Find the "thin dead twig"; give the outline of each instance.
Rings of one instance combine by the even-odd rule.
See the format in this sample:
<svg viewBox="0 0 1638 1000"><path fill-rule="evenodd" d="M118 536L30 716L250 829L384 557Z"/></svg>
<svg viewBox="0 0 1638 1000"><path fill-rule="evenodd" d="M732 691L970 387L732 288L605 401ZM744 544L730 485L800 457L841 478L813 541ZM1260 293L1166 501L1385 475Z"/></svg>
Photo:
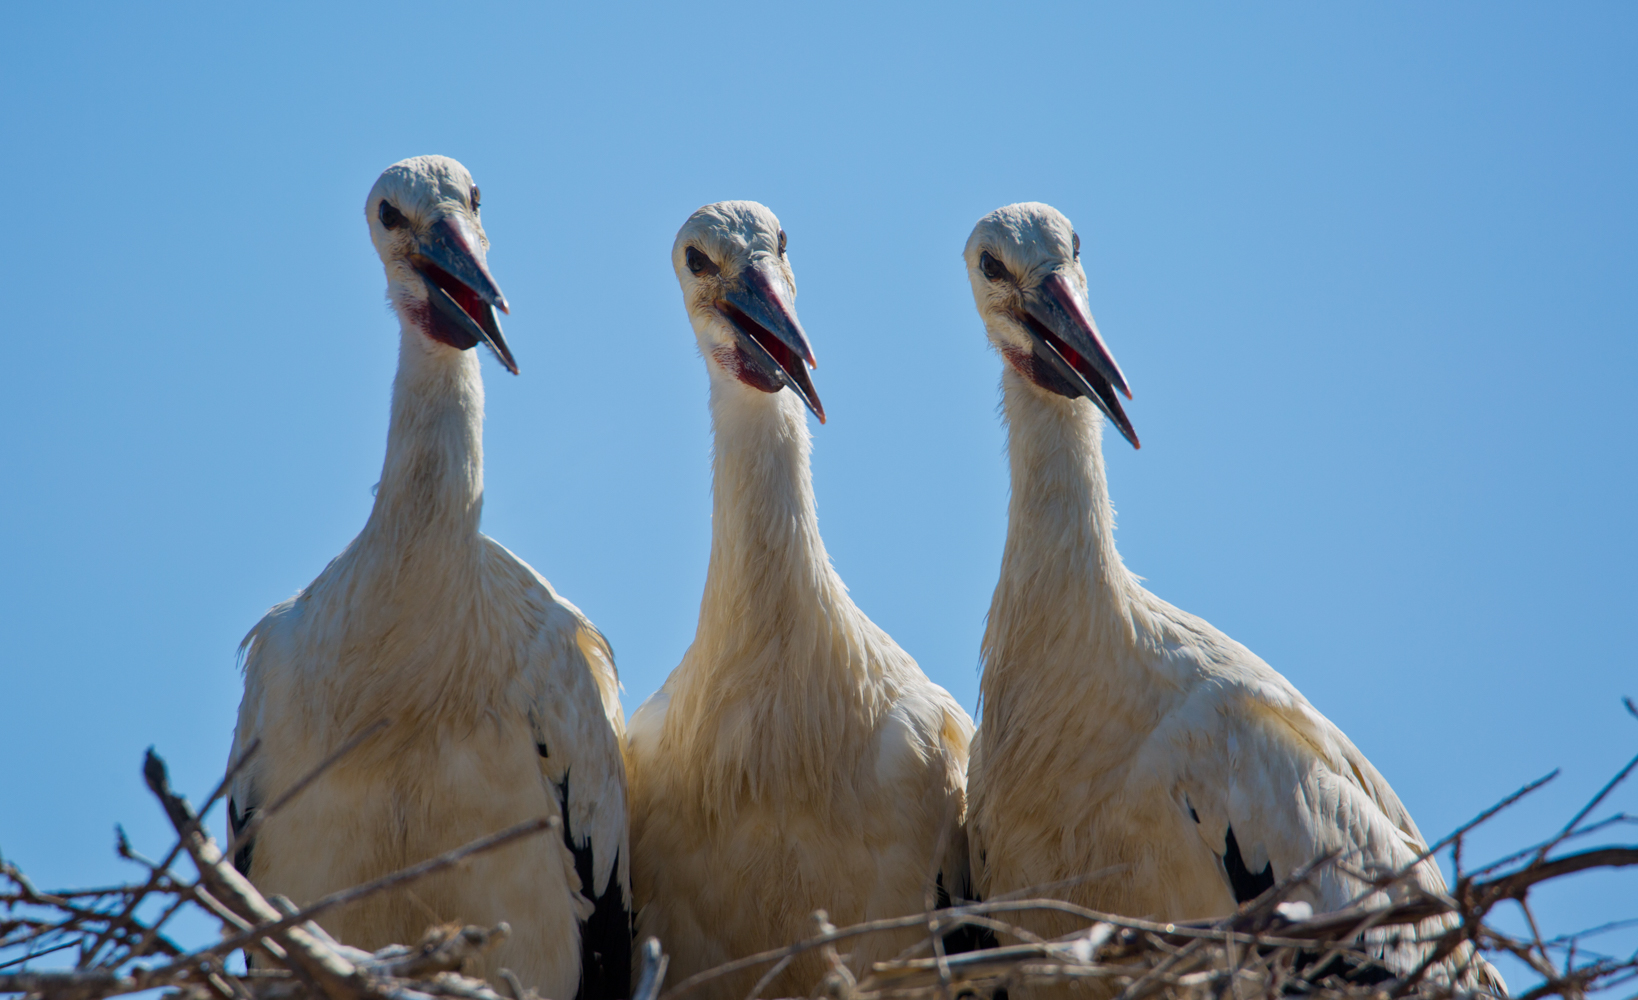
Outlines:
<svg viewBox="0 0 1638 1000"><path fill-rule="evenodd" d="M378 719L334 750L278 797L261 809L239 831L231 831L228 842L222 853L231 860L246 845L252 842L269 817L275 815L328 771L359 747L368 739L388 727L389 719Z"/></svg>

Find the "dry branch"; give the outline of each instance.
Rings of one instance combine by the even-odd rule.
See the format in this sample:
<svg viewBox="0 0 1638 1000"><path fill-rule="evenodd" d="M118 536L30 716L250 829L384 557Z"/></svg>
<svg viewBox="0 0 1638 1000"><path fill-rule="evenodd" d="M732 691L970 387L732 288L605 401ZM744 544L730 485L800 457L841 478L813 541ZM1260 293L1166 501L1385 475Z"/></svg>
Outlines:
<svg viewBox="0 0 1638 1000"><path fill-rule="evenodd" d="M1065 886L1040 887L1036 898L1005 897L837 928L818 911L811 937L684 978L662 994L668 960L657 940L643 941L634 1000L680 1000L714 980L740 974L760 977L746 1000L756 1000L800 955L817 949L829 970L811 989L830 1000L982 1000L1026 983L1082 981L1115 1000L1232 1000L1301 994L1328 1000L1440 999L1486 995L1482 979L1462 974L1482 955L1510 955L1528 965L1542 980L1519 993L1519 1000L1576 999L1638 983L1638 956L1603 956L1589 951L1585 940L1624 921L1565 936L1544 939L1531 907L1531 893L1542 885L1578 873L1638 866L1638 845L1610 845L1551 856L1569 842L1629 820L1622 815L1590 820L1594 811L1638 766L1630 762L1551 839L1469 872L1461 870L1463 840L1473 829L1551 780L1531 782L1430 848L1424 857L1449 847L1459 870L1449 894L1416 893L1402 872L1362 874L1378 902L1315 915L1290 899L1325 865L1346 865L1346 858L1322 857L1221 921L1170 924L1124 917L1049 898ZM28 1000L95 1000L159 987L182 1000L541 1000L504 969L496 986L460 973L510 933L509 927L434 926L419 943L366 952L335 940L314 920L328 910L414 881L516 840L560 828L557 820L533 820L298 909L282 897L265 897L231 866L188 802L171 789L164 763L150 750L143 773L177 835L175 844L158 863L140 856L120 833L117 852L146 869L137 883L92 889L42 893L13 865L0 862L0 994L21 994ZM860 969L847 963L845 949L863 936L921 928L922 942L891 960ZM220 924L220 941L188 951L163 933L168 920L188 909ZM941 938L966 924L993 931L1002 945L962 954L945 954ZM1061 939L1045 940L1018 926L1020 916L1045 912L1070 916L1082 927ZM1420 949L1422 962L1401 969L1372 950L1388 932ZM1490 919L1502 903L1518 905L1531 932L1523 938L1502 932ZM287 802L364 739L351 741L276 801ZM230 972L226 958L238 947L256 952L254 971ZM198 874L190 879L172 866L185 853ZM1379 903L1388 888L1397 887L1392 905ZM227 778L206 801L221 797Z"/></svg>
<svg viewBox="0 0 1638 1000"><path fill-rule="evenodd" d="M30 1000L92 1000L161 987L183 1000L419 1000L448 997L470 1000L540 1000L531 991L513 991L509 998L480 980L460 975L458 970L511 933L505 923L489 929L451 925L433 927L416 946L393 945L371 953L338 943L311 919L321 912L450 868L467 858L558 827L558 820L544 818L524 823L358 887L335 893L300 911L281 898L268 899L230 865L187 801L171 789L164 762L150 750L144 762L144 777L177 834L177 843L162 863L143 862L150 872L143 883L88 892L42 893L12 864L0 865L0 906L0 958L20 952L0 967L33 964L45 956L72 947L81 948L82 968L0 971L0 994L19 993ZM162 923L189 904L223 924L224 941L187 953L159 933ZM254 947L259 959L256 971L236 974L227 970L224 957L240 946ZM136 915L143 901L167 899L159 919L147 925ZM185 852L199 875L191 881L170 867ZM157 949L172 960L154 966L140 963ZM136 859L121 839L121 855Z"/></svg>
<svg viewBox="0 0 1638 1000"><path fill-rule="evenodd" d="M1487 922L1496 905L1513 900L1528 914L1529 893L1539 885L1576 873L1638 865L1638 846L1610 846L1550 858L1552 848L1626 818L1586 822L1593 810L1638 767L1629 762L1550 842L1532 847L1481 871L1491 877L1480 879L1460 871L1461 847L1470 831L1547 783L1554 775L1529 783L1430 848L1416 863L1449 846L1458 862L1456 885L1448 896L1418 893L1389 905L1358 905L1319 916L1286 904L1292 892L1324 864L1343 864L1340 858L1324 858L1280 883L1230 917L1211 922L1162 924L1097 912L1046 897L969 904L924 914L823 930L806 940L723 964L678 981L660 1000L678 1000L718 978L766 968L759 990L798 954L870 934L925 925L929 933L918 954L872 965L846 993L847 1000L935 1000L952 995L984 998L1025 983L1078 981L1099 984L1099 994L1123 1000L1222 1000L1226 997L1304 995L1337 1000L1412 996L1429 999L1493 995L1484 977L1474 974L1481 956L1507 954L1523 959L1544 981L1520 995L1531 1000L1557 995L1573 1000L1638 981L1638 954L1622 958L1591 955L1579 943L1602 927L1558 939L1516 939ZM1083 930L1045 942L995 919L998 915L1048 910L1081 918ZM981 924L1018 943L946 957L932 947L939 937L964 924ZM1422 946L1424 959L1412 968L1395 968L1372 948L1374 936L1394 929L1402 940ZM1359 873L1377 900L1387 888L1410 886L1412 867L1380 877ZM1448 928L1423 938L1428 920L1445 917Z"/></svg>

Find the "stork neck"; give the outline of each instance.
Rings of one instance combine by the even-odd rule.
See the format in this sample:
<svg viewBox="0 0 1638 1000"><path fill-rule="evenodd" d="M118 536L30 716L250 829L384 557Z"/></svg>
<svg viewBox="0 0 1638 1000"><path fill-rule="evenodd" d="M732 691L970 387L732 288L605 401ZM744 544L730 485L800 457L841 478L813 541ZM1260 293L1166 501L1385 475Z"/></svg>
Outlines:
<svg viewBox="0 0 1638 1000"><path fill-rule="evenodd" d="M818 530L809 459L811 441L802 405L793 392L765 393L713 377L711 403L714 435L712 544L700 624L701 631L734 631L752 607L812 608L829 597L836 580Z"/></svg>
<svg viewBox="0 0 1638 1000"><path fill-rule="evenodd" d="M852 794L850 776L876 722L898 689L886 675L906 659L856 608L830 563L819 534L809 466L810 439L801 402L789 390L769 395L727 380L713 377L711 404L714 428L712 548L696 636L668 685L675 699L666 718L683 779L699 782L699 797L713 814L728 814L746 802L835 803L838 795Z"/></svg>
<svg viewBox="0 0 1638 1000"><path fill-rule="evenodd" d="M399 363L394 385L386 457L367 531L402 552L477 536L482 503L482 431L484 396L477 351L455 351L429 340L407 323L401 335Z"/></svg>
<svg viewBox="0 0 1638 1000"><path fill-rule="evenodd" d="M1130 634L1130 603L1137 584L1122 562L1114 542L1114 511L1109 496L1101 447L1102 419L1089 400L1051 396L1029 384L1009 366L1004 366L1002 383L1011 475L1009 523L1001 577L991 615L992 623L1008 601L1047 614L1065 616L1101 633L1100 639ZM1009 621L1017 615L1002 614Z"/></svg>

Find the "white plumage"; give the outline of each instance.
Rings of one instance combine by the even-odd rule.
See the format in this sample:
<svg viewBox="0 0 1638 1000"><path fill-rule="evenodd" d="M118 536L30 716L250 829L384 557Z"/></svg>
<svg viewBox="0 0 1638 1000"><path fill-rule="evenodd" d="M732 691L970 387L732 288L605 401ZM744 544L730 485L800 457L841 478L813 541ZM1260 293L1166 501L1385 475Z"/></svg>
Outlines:
<svg viewBox="0 0 1638 1000"><path fill-rule="evenodd" d="M608 646L593 626L529 566L481 532L483 390L475 344L482 340L516 371L491 306L506 307L487 270L476 188L464 167L445 157L417 157L392 166L377 181L365 206L371 235L386 269L389 299L402 324L386 457L373 511L363 530L308 588L271 610L244 640L245 690L235 737L235 757L256 737L261 747L231 787L230 815L235 829L314 768L326 755L380 719L389 723L269 820L238 861L261 890L308 902L532 818L560 816L565 834L542 834L474 859L465 867L327 915L320 922L345 942L368 948L415 940L433 922L511 923L513 934L476 973L508 967L549 998L629 996L629 893L625 780L617 677Z"/></svg>
<svg viewBox="0 0 1638 1000"><path fill-rule="evenodd" d="M957 703L854 605L830 563L817 527L803 403L824 416L803 364L813 356L793 310L794 280L779 223L765 207L751 202L726 202L700 209L681 227L672 260L708 371L715 442L712 549L696 638L667 683L634 713L630 728L634 870L640 936L657 935L671 955L670 982L716 964L808 936L812 910L825 907L836 924L921 911L941 884L959 894L968 876L961 824L970 720ZM809 953L769 986L764 996L806 995L823 972L819 957ZM895 954L906 942L878 935L853 947L853 967ZM761 970L712 983L707 995L740 1000Z"/></svg>
<svg viewBox="0 0 1638 1000"><path fill-rule="evenodd" d="M1401 869L1422 855L1427 845L1393 790L1360 752L1285 679L1242 645L1146 591L1124 566L1116 549L1100 444L1103 410L1135 445L1137 440L1115 394L1127 387L1088 313L1078 237L1058 211L1033 202L999 209L977 223L964 252L974 296L991 341L1004 358L1002 384L1012 483L1008 536L983 644L982 719L970 769L970 833L979 892L986 897L1087 876L1057 893L1095 909L1168 921L1219 916L1327 852L1338 851L1355 870ZM1364 894L1364 884L1335 865L1295 895L1322 911L1341 907ZM1423 860L1414 881L1427 892L1445 891L1436 863ZM1483 965L1469 981L1499 988L1494 971ZM1420 953L1406 946L1400 961Z"/></svg>

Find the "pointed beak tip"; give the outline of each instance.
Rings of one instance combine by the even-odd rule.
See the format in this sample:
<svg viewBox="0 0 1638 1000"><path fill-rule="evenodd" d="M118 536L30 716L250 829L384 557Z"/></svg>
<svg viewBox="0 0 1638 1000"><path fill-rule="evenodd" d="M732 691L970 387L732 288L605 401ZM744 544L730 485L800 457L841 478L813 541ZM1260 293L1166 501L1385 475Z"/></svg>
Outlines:
<svg viewBox="0 0 1638 1000"><path fill-rule="evenodd" d="M497 293L495 305L503 314L510 315L509 305L505 297Z"/></svg>

